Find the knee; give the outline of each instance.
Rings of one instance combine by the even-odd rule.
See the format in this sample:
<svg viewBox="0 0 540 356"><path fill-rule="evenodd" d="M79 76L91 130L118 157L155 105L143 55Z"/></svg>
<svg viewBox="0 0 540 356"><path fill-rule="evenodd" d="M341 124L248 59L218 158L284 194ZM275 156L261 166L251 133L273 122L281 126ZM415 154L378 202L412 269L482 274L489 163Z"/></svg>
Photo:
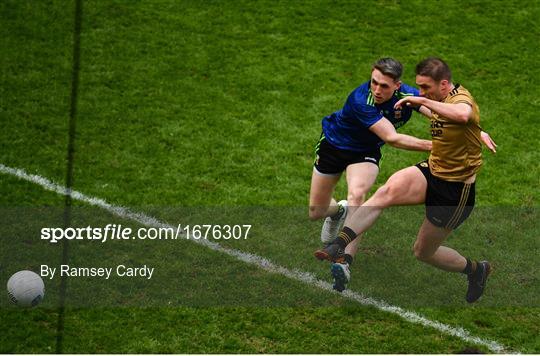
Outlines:
<svg viewBox="0 0 540 356"><path fill-rule="evenodd" d="M309 209L309 218L312 222L313 221L319 220L325 218L325 215L327 208L320 207L316 206L310 206Z"/></svg>
<svg viewBox="0 0 540 356"><path fill-rule="evenodd" d="M429 260L431 256L431 254L423 248L422 247L420 244L416 243L415 243L413 247L413 252L416 259L420 261L425 262Z"/></svg>
<svg viewBox="0 0 540 356"><path fill-rule="evenodd" d="M373 196L373 198L376 202L376 205L383 207L388 207L392 205L392 202L396 201L399 196L399 188L394 185L387 183L378 189Z"/></svg>
<svg viewBox="0 0 540 356"><path fill-rule="evenodd" d="M363 204L365 200L369 187L362 185L361 186L355 187L349 190L347 199L349 206L359 206Z"/></svg>

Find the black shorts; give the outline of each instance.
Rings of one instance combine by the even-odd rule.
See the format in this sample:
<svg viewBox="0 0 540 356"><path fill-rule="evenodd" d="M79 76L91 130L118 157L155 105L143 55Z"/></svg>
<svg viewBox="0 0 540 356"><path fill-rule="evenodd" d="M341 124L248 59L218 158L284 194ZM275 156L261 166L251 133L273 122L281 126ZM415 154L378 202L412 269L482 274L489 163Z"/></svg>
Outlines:
<svg viewBox="0 0 540 356"><path fill-rule="evenodd" d="M340 175L349 165L357 163L369 162L378 166L381 158L381 152L379 148L373 151L365 152L359 152L340 149L335 147L328 142L323 133L315 149L316 157L314 164L315 169L321 174L330 175Z"/></svg>
<svg viewBox="0 0 540 356"><path fill-rule="evenodd" d="M432 175L427 161L423 161L416 165L426 177L427 183L426 202L425 200L426 210L426 216L430 222L437 226L452 230L455 229L467 219L473 210L475 202L475 183L467 184L460 182L456 182L446 181Z"/></svg>

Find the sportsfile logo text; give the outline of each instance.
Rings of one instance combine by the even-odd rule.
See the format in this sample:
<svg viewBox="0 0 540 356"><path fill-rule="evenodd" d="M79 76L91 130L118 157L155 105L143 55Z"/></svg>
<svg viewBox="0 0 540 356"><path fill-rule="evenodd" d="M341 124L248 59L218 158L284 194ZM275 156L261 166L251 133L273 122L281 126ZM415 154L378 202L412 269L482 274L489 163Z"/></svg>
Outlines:
<svg viewBox="0 0 540 356"><path fill-rule="evenodd" d="M55 227L45 227L41 229L41 240L46 240L52 243L56 243L61 240L84 240L105 242L111 240L162 240L193 239L236 240L247 239L252 226L251 224L221 225L208 224L194 225L182 225L161 227L139 228L134 232L132 228L123 226L120 224L108 224L103 227L90 227L92 226L63 228Z"/></svg>

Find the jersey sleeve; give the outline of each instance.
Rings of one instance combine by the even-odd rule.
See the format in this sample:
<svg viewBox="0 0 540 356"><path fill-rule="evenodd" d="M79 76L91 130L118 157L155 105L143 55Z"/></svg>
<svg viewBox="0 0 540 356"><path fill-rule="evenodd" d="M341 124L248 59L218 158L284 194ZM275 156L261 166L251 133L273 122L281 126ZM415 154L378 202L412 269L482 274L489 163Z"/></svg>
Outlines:
<svg viewBox="0 0 540 356"><path fill-rule="evenodd" d="M472 97L466 93L464 92L459 92L451 97L448 102L454 104L461 103L465 103L472 107L474 106Z"/></svg>
<svg viewBox="0 0 540 356"><path fill-rule="evenodd" d="M479 125L480 119L479 114L479 110L477 105L470 93L466 90L462 89L455 94L449 98L448 103L456 104L460 103L464 103L468 105L472 108L472 115L471 117L472 121Z"/></svg>

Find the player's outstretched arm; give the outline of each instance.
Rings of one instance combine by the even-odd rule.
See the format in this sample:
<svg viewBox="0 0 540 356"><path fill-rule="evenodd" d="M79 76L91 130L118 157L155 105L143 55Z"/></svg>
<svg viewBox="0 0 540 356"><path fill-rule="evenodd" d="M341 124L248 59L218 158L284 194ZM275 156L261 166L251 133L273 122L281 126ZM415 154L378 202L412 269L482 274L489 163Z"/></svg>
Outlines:
<svg viewBox="0 0 540 356"><path fill-rule="evenodd" d="M467 123L472 115L473 111L471 106L465 103L444 103L436 101L423 97L418 97L410 96L399 100L394 106L395 109L399 109L405 105L410 106L424 106L433 112L435 112L448 119L463 124Z"/></svg>
<svg viewBox="0 0 540 356"><path fill-rule="evenodd" d="M390 121L384 117L372 125L369 129L385 142L394 147L404 149L418 151L430 151L432 146L431 140L424 140L408 135L398 133Z"/></svg>
<svg viewBox="0 0 540 356"><path fill-rule="evenodd" d="M481 131L481 137L482 141L487 148L493 153L496 153L496 149L497 145L490 136L489 134L483 131Z"/></svg>
<svg viewBox="0 0 540 356"><path fill-rule="evenodd" d="M424 106L420 106L418 110L424 116L428 118L430 118L432 117L432 113L431 110Z"/></svg>

